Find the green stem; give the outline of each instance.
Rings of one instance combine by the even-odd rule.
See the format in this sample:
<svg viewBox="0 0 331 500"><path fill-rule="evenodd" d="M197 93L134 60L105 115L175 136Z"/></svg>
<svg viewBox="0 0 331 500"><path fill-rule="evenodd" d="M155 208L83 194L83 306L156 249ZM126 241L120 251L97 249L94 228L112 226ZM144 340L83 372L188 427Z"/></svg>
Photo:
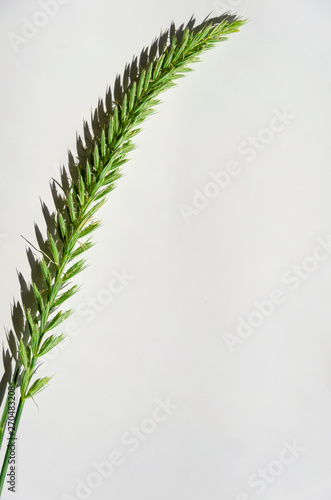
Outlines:
<svg viewBox="0 0 331 500"><path fill-rule="evenodd" d="M1 495L5 480L9 461L12 450L12 446L15 445L16 436L18 427L23 409L25 401L24 399L20 398L19 404L16 412L13 429L12 433L8 439L8 443L7 448L0 475L0 495Z"/></svg>

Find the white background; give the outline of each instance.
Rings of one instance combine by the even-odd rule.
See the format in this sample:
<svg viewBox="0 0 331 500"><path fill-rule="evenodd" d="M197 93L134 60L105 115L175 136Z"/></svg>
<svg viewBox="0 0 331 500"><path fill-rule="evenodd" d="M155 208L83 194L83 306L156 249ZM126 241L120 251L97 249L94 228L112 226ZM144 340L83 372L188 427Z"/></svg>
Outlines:
<svg viewBox="0 0 331 500"><path fill-rule="evenodd" d="M66 147L75 148L75 135L118 72L174 19L178 25L195 14L199 22L212 11L234 10L251 21L237 34L204 55L191 74L162 96L163 101L137 138L138 147L123 170L124 176L100 214L104 225L95 235L96 246L88 252L89 267L78 279L85 284L71 303L83 313L72 316L70 343L45 365L42 375L55 374L48 389L26 404L18 435L17 495L5 491L3 497L21 500L63 500L84 498L76 492L77 480L91 481L95 463L104 462L115 449L122 453L123 461L87 498L121 500L274 500L330 500L331 419L331 254L320 252L324 259L295 288L283 276L293 276L292 266L315 265L309 258L331 232L330 115L330 78L331 8L328 0L232 0L224 3L205 0L121 2L69 0L31 39L14 49L8 34L20 35L25 18L31 21L42 9L39 1L1 1L1 84L0 285L1 323L10 329L10 300L20 297L16 269L30 277L22 235L35 242L33 221L43 226L39 196L52 206L48 180L57 173L57 164L66 163ZM192 205L195 189L203 194L212 172L221 172L232 159L238 162L241 172L185 222L179 206ZM247 319L276 288L283 292L283 303L230 352L225 333L237 335L238 318ZM121 441L123 434L147 421L160 401L168 398L176 408L133 452ZM114 274L124 271L133 279L106 305L99 304ZM242 143L252 136L269 140L250 162ZM292 116L279 132L265 132L277 109ZM291 464L273 463L294 440L301 448ZM280 474L255 487L248 483L249 477L268 467ZM86 303L89 298L97 301L98 312Z"/></svg>

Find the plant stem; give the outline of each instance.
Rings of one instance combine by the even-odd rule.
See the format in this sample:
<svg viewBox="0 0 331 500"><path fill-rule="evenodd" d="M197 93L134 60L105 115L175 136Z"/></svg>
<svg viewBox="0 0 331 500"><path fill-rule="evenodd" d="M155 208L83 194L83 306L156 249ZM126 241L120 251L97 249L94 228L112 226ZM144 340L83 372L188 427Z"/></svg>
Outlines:
<svg viewBox="0 0 331 500"><path fill-rule="evenodd" d="M18 407L16 412L13 429L12 433L8 439L8 443L7 448L0 475L0 495L1 495L6 476L8 465L9 460L13 444L15 447L15 442L17 431L24 405L25 401L24 399L20 398Z"/></svg>

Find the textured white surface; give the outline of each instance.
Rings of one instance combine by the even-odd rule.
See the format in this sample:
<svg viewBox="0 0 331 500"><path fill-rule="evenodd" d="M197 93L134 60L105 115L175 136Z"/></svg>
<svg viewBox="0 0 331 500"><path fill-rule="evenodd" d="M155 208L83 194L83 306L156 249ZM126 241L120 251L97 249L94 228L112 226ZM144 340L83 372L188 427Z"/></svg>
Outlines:
<svg viewBox="0 0 331 500"><path fill-rule="evenodd" d="M72 302L77 310L70 323L70 342L41 372L56 375L46 391L26 405L18 436L18 475L16 495L5 490L3 497L21 500L70 500L82 498L125 500L275 500L330 500L331 492L329 469L331 457L330 397L331 359L331 254L318 247L331 234L330 113L330 27L331 7L327 0L264 1L260 0L108 2L104 0L63 2L55 16L15 52L7 34L20 34L25 19L38 19L42 1L0 2L2 90L0 95L1 137L0 231L1 321L10 328L10 299L20 296L16 268L29 277L22 235L34 240L33 220L42 225L39 196L48 203L51 199L47 182L56 172L55 164L66 161L66 148L75 146L75 130L82 131L82 122L126 63L174 20L180 25L194 13L199 21L213 10L234 10L251 21L240 32L204 55L192 74L162 96L163 102L136 139L139 145L101 215L104 225L95 235L96 245L88 254L90 266L79 278L85 285ZM230 177L230 183L185 222L179 206L192 204L194 193L212 190L210 172L218 173L236 162L238 175ZM224 334L236 334L238 319L254 321L257 304L277 295L282 303L230 351ZM77 491L77 481L99 481L93 464L108 461L115 450L123 457L110 476L89 492ZM132 279L106 304L115 275L125 270ZM145 428L144 441L128 441L133 426ZM175 408L170 415L155 409L168 398ZM256 154L247 152L246 140L259 136ZM308 273L293 281L296 264L307 268ZM300 447L298 454L283 450L295 441ZM292 116L283 122L273 117L285 110ZM269 468L268 479L258 478L260 468ZM164 421L152 424L150 416L164 416Z"/></svg>

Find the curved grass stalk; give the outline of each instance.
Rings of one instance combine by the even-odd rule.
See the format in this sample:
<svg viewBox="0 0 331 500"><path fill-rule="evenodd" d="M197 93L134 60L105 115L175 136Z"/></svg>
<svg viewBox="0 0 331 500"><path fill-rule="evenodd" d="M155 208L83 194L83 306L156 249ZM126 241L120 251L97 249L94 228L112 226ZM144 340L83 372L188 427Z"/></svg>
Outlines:
<svg viewBox="0 0 331 500"><path fill-rule="evenodd" d="M17 342L17 366L11 384L20 388L20 398L15 417L14 429L11 439L15 438L25 401L32 398L48 385L50 377L35 378L39 360L64 339L64 334L53 334L52 330L62 323L71 314L71 310L58 310L78 289L77 285L70 286L71 280L87 266L85 260L79 257L93 245L90 236L101 224L93 218L97 211L105 202L108 194L114 189L116 181L121 177L120 168L127 160L127 155L134 147L132 139L140 131L139 126L153 111L158 102L157 96L161 92L175 85L174 81L190 70L188 64L198 61L200 54L239 29L246 21L228 13L220 17L208 19L196 27L194 18L176 30L174 25L141 54L139 64L135 58L124 74L122 85L117 78L114 89L114 99L109 89L106 98L106 111L101 101L92 121L93 137L87 126L85 130L85 146L79 138L78 143L82 150L76 161L69 157L69 171L62 170L62 185L53 183L52 189L56 209L48 223L47 239L38 244L42 257L34 262L42 281L32 279L30 290L35 304L29 308L23 301L25 334ZM8 399L5 404L0 426L0 441L2 441L8 415ZM3 487L7 471L9 446L6 453L0 476L0 494Z"/></svg>

